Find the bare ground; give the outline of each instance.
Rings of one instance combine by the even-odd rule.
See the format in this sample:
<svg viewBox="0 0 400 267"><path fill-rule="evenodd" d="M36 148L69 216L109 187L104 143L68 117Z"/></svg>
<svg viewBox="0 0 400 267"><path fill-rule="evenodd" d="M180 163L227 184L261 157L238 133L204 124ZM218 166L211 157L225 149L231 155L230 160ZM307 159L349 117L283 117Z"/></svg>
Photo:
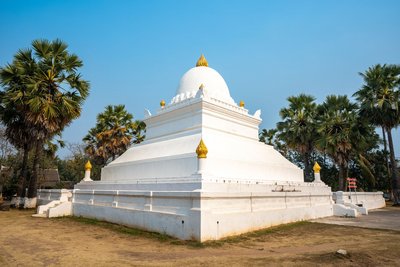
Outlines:
<svg viewBox="0 0 400 267"><path fill-rule="evenodd" d="M267 229L215 242L200 243L188 241L180 241L163 235L139 231L134 229L93 220L69 217L59 219L31 218L32 211L12 210L8 212L0 212L0 266L217 266L320 266L400 266L400 231L371 229L306 222L301 222ZM334 253L339 249L345 249L349 254L344 256Z"/></svg>

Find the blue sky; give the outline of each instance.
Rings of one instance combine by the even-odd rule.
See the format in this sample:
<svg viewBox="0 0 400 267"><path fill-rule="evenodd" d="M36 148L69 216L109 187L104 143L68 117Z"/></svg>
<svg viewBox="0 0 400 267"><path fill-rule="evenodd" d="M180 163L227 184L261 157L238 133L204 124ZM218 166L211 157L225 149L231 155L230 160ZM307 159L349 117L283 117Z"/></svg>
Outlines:
<svg viewBox="0 0 400 267"><path fill-rule="evenodd" d="M265 1L116 1L83 1L8 1L0 0L0 67L10 61L17 49L29 47L32 40L40 38L52 39L59 38L68 43L70 51L79 55L85 64L81 71L83 77L91 82L91 93L84 106L82 116L63 132L63 139L69 142L81 142L82 138L95 123L96 116L107 104L124 104L137 120L143 118L143 109L147 108L154 112L162 98L169 102L174 95L180 78L189 68L193 67L202 52L211 66L225 78L233 98L237 101L244 100L251 113L258 109L262 110L262 128L273 128L279 120L279 110L287 104L286 97L303 93L314 95L320 103L330 94L346 94L350 96L363 84L358 73L377 63L389 63L400 64L399 44L400 40L400 1ZM397 153L400 157L400 132L396 131L394 135ZM60 156L68 156L68 151L62 150Z"/></svg>

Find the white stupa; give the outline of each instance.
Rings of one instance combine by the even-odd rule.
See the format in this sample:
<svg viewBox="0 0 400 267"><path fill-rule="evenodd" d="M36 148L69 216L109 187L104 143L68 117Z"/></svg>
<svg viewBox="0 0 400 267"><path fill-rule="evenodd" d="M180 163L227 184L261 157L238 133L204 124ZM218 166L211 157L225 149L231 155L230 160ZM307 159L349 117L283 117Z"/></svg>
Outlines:
<svg viewBox="0 0 400 267"><path fill-rule="evenodd" d="M261 123L260 110L250 115L242 100L239 105L231 98L228 86L220 74L208 66L206 59L202 55L195 67L186 72L181 79L176 94L168 105L161 101L159 110L152 116L148 110L144 120L147 126L146 140L140 144L134 145L118 158L102 169L101 181L83 181L75 186L73 205L74 215L96 218L168 234L183 239L209 240L283 223L332 215L332 201L330 188L320 181L315 183L303 183L303 170L290 162L272 147L258 141L259 124Z"/></svg>

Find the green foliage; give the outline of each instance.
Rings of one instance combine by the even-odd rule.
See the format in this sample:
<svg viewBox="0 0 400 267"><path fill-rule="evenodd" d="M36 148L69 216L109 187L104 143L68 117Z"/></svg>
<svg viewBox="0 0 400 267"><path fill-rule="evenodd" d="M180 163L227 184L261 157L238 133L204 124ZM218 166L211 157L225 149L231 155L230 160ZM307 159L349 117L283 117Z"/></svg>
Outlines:
<svg viewBox="0 0 400 267"><path fill-rule="evenodd" d="M349 172L349 177L358 177L358 186L360 190L367 191L373 191L377 190L387 192L390 190L390 177L387 170L385 156L384 157L385 152L380 150L375 150L367 153L363 161L366 166L362 166L363 163L360 163L360 161L355 161L350 165Z"/></svg>
<svg viewBox="0 0 400 267"><path fill-rule="evenodd" d="M364 81L364 84L361 89L357 91L354 95L361 105L360 110L360 114L376 126L383 126L389 129L396 127L399 123L400 119L400 111L399 107L400 103L400 93L399 89L400 81L400 66L396 65L382 65L378 64L371 67L364 73L360 73Z"/></svg>
<svg viewBox="0 0 400 267"><path fill-rule="evenodd" d="M79 182L84 176L84 166L86 162L84 158L69 158L71 159L58 160L57 165L61 181L72 181L74 184Z"/></svg>
<svg viewBox="0 0 400 267"><path fill-rule="evenodd" d="M15 154L10 154L6 156L8 157L3 158L1 162L0 183L0 194L4 195L3 196L3 197L10 198L17 193L18 189L18 176L16 171L19 167L21 160L20 162L20 158L21 156L17 153Z"/></svg>
<svg viewBox="0 0 400 267"><path fill-rule="evenodd" d="M22 121L31 127L31 133L37 139L49 140L56 134L60 133L73 119L79 117L83 100L85 100L89 92L89 85L87 81L81 79L81 75L77 73L77 69L82 66L82 61L74 54L70 54L67 50L67 45L58 39L51 42L44 40L36 40L32 42L32 46L33 50L29 49L18 51L14 58L13 63L7 65L1 69L1 83L5 87L2 104L5 109L16 110L22 118Z"/></svg>
<svg viewBox="0 0 400 267"><path fill-rule="evenodd" d="M266 130L268 129L262 129L262 130L259 135L259 141L265 143L269 145L274 145L276 137L277 129L272 129Z"/></svg>

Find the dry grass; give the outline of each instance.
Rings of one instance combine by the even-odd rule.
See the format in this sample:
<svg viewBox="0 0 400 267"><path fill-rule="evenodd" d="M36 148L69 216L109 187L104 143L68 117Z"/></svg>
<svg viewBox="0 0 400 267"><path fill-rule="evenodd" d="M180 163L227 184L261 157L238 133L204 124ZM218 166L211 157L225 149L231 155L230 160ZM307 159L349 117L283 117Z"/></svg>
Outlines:
<svg viewBox="0 0 400 267"><path fill-rule="evenodd" d="M400 240L400 231L379 230L304 222L290 224L266 229L217 241L201 243L190 241L181 241L165 235L153 233L90 219L70 217L55 219L31 218L32 211L13 210L9 212L0 212L0 266L143 266L208 266L212 265L225 266L316 266L320 265L335 266L400 266L400 259L398 255ZM350 253L345 256L334 253L339 249L345 249Z"/></svg>

